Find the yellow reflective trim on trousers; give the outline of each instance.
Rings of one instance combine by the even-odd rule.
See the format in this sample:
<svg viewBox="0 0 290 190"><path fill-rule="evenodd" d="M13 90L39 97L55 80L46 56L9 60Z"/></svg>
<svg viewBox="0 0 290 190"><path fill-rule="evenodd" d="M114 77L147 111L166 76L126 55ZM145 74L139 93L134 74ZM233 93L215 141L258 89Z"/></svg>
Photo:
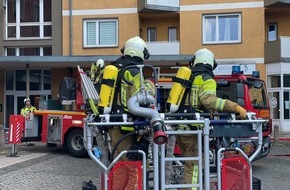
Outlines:
<svg viewBox="0 0 290 190"><path fill-rule="evenodd" d="M195 164L193 167L192 180L192 184L198 184L198 165ZM192 187L192 190L197 190L197 187Z"/></svg>
<svg viewBox="0 0 290 190"><path fill-rule="evenodd" d="M134 127L130 126L121 126L121 130L126 131L131 131L129 132L134 131Z"/></svg>
<svg viewBox="0 0 290 190"><path fill-rule="evenodd" d="M218 98L215 106L215 110L222 111L224 107L225 103L225 100Z"/></svg>

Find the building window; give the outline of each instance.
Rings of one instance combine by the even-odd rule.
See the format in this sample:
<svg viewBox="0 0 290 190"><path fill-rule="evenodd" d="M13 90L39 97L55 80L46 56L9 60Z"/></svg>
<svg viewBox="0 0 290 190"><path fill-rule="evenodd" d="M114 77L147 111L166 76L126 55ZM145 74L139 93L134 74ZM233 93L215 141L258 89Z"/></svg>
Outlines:
<svg viewBox="0 0 290 190"><path fill-rule="evenodd" d="M230 43L237 43L241 42L241 15L239 14L221 14L217 15L204 15L203 18L203 43L206 44Z"/></svg>
<svg viewBox="0 0 290 190"><path fill-rule="evenodd" d="M155 28L148 28L147 32L148 36L147 35L148 42L156 42L157 40L157 29Z"/></svg>
<svg viewBox="0 0 290 190"><path fill-rule="evenodd" d="M50 46L46 46L48 47L6 47L5 50L5 56L51 56L52 54L52 47Z"/></svg>
<svg viewBox="0 0 290 190"><path fill-rule="evenodd" d="M115 19L102 19L98 20L84 20L83 24L84 32L84 43L83 41L84 47L109 47L118 46L118 21Z"/></svg>
<svg viewBox="0 0 290 190"><path fill-rule="evenodd" d="M286 87L290 87L290 74L284 74L283 77L283 86Z"/></svg>
<svg viewBox="0 0 290 190"><path fill-rule="evenodd" d="M172 27L168 28L168 41L171 42L176 42L177 40L177 28L175 27Z"/></svg>
<svg viewBox="0 0 290 190"><path fill-rule="evenodd" d="M269 23L268 26L268 41L273 41L277 40L278 33L277 29L278 31L278 27L276 23Z"/></svg>
<svg viewBox="0 0 290 190"><path fill-rule="evenodd" d="M52 32L51 33L52 28L51 15L51 0L7 0L7 6L6 29L6 39L25 39L30 38L35 39L42 39L46 38L47 39L51 38Z"/></svg>
<svg viewBox="0 0 290 190"><path fill-rule="evenodd" d="M49 90L51 90L51 70L30 70L29 73L29 81L30 81L29 85L30 91ZM25 91L26 89L26 71L24 70L7 70L6 73L6 90L8 90Z"/></svg>
<svg viewBox="0 0 290 190"><path fill-rule="evenodd" d="M268 88L274 88L281 87L281 76L279 75L269 75L267 79L268 83Z"/></svg>

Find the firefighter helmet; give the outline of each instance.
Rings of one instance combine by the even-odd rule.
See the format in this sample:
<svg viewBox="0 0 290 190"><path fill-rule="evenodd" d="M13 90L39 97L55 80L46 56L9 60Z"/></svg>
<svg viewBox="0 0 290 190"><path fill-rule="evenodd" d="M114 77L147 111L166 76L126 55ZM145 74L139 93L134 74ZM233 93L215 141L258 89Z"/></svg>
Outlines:
<svg viewBox="0 0 290 190"><path fill-rule="evenodd" d="M96 66L100 68L103 68L105 63L104 64L104 60L102 59L98 59L96 63Z"/></svg>
<svg viewBox="0 0 290 190"><path fill-rule="evenodd" d="M29 98L25 98L24 101L24 105L27 101L31 101Z"/></svg>
<svg viewBox="0 0 290 190"><path fill-rule="evenodd" d="M201 49L195 52L195 53L189 62L190 67L192 67L199 63L205 64L205 65L207 64L211 66L211 67L213 71L217 66L217 62L215 60L214 55L211 51L206 48L202 48L204 49Z"/></svg>
<svg viewBox="0 0 290 190"><path fill-rule="evenodd" d="M125 44L125 45L121 50L122 54L131 56L132 57L140 57L142 60L147 59L148 59L150 55L147 49L146 42L145 44L144 40L137 36L128 40Z"/></svg>

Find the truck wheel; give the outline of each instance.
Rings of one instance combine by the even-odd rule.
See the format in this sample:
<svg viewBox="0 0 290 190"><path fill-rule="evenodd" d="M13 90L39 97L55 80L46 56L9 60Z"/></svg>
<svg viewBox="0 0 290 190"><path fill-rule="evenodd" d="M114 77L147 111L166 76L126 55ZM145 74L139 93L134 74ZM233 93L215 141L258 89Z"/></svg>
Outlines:
<svg viewBox="0 0 290 190"><path fill-rule="evenodd" d="M83 133L82 129L73 129L68 135L66 143L66 146L70 154L74 156L75 157L82 157L86 154L86 150L83 144Z"/></svg>

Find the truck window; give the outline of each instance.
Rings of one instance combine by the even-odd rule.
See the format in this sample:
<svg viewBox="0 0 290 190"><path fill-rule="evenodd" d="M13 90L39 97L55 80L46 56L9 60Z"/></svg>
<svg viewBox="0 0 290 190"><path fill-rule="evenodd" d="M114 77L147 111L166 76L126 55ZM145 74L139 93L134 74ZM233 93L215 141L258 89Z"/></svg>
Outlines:
<svg viewBox="0 0 290 190"><path fill-rule="evenodd" d="M233 81L229 82L228 81L227 85L219 85L219 83L217 83L217 97L230 100L234 102L238 101L237 100L236 93L236 83L238 82L231 82Z"/></svg>
<svg viewBox="0 0 290 190"><path fill-rule="evenodd" d="M249 90L249 94L253 108L257 109L261 109L268 108L268 107L265 85L263 81L257 79L251 78L247 78L248 83L246 83L248 86ZM259 85L255 85L259 83L261 84Z"/></svg>
<svg viewBox="0 0 290 190"><path fill-rule="evenodd" d="M265 93L264 87L257 89L259 88L254 88L253 86L249 86L249 93L251 101L253 108L257 109L266 108L268 107Z"/></svg>

